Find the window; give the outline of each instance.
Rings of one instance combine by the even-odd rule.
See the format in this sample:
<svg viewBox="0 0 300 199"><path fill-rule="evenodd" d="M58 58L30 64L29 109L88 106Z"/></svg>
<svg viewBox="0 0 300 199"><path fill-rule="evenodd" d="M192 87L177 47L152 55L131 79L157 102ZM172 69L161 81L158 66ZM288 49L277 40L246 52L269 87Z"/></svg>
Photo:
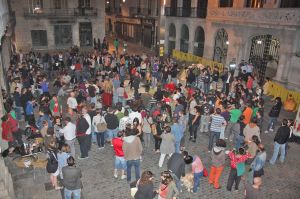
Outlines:
<svg viewBox="0 0 300 199"><path fill-rule="evenodd" d="M36 47L39 46L45 46L49 45L47 43L47 34L46 30L31 30L31 36L32 42L32 46Z"/></svg>
<svg viewBox="0 0 300 199"><path fill-rule="evenodd" d="M219 3L219 7L233 7L233 0L220 0Z"/></svg>
<svg viewBox="0 0 300 199"><path fill-rule="evenodd" d="M87 8L91 7L90 2L90 0L79 0L79 7L82 8L84 7Z"/></svg>
<svg viewBox="0 0 300 199"><path fill-rule="evenodd" d="M265 0L247 0L246 5L246 7L251 8L262 8L264 4Z"/></svg>
<svg viewBox="0 0 300 199"><path fill-rule="evenodd" d="M43 7L43 0L29 0L28 3L29 5L28 6L33 9L42 9Z"/></svg>
<svg viewBox="0 0 300 199"><path fill-rule="evenodd" d="M283 8L297 8L295 7L299 8L300 6L300 1L298 0L281 0L281 4L280 7Z"/></svg>
<svg viewBox="0 0 300 199"><path fill-rule="evenodd" d="M72 44L72 26L70 25L56 25L54 26L55 44L58 46L71 46Z"/></svg>

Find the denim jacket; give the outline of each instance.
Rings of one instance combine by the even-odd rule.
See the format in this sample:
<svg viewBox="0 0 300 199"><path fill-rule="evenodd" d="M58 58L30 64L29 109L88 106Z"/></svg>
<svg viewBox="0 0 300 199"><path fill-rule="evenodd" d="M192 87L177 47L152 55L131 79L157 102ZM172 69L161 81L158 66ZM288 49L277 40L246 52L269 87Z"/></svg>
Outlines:
<svg viewBox="0 0 300 199"><path fill-rule="evenodd" d="M255 171L257 171L263 168L265 164L266 160L266 152L259 152L256 156L252 163L251 164L251 168Z"/></svg>

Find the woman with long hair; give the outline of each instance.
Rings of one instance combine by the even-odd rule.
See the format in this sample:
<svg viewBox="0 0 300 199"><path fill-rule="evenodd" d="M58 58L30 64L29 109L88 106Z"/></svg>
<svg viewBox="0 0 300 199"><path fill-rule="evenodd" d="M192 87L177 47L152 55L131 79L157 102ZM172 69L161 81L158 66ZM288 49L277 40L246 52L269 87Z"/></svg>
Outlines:
<svg viewBox="0 0 300 199"><path fill-rule="evenodd" d="M136 199L151 199L155 197L157 193L157 191L154 191L153 181L154 177L152 172L150 171L144 171L142 174L140 179L137 184L138 190L136 193L134 197Z"/></svg>
<svg viewBox="0 0 300 199"><path fill-rule="evenodd" d="M63 188L59 186L57 181L57 177L59 174L58 160L56 144L55 139L54 139L50 141L47 148L48 159L47 166L47 171L50 175L50 179L53 187L55 187L55 190L59 190Z"/></svg>
<svg viewBox="0 0 300 199"><path fill-rule="evenodd" d="M159 195L158 194L158 199L176 199L176 198L179 193L179 192L173 179L171 175L170 171L163 171L161 174L161 183L158 191Z"/></svg>

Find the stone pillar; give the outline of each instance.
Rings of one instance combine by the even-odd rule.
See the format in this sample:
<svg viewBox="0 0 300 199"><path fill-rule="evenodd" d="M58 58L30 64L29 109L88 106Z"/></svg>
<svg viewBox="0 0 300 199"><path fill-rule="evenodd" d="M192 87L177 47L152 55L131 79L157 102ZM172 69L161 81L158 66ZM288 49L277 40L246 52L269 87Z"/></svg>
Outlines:
<svg viewBox="0 0 300 199"><path fill-rule="evenodd" d="M207 58L208 59L213 59L214 50L215 40L215 35L216 29L212 27L212 25L211 23L207 23L205 30L205 37L204 52L203 57Z"/></svg>
<svg viewBox="0 0 300 199"><path fill-rule="evenodd" d="M72 27L72 33L73 45L80 46L80 42L79 29L79 22L75 23ZM94 28L93 26L92 28Z"/></svg>

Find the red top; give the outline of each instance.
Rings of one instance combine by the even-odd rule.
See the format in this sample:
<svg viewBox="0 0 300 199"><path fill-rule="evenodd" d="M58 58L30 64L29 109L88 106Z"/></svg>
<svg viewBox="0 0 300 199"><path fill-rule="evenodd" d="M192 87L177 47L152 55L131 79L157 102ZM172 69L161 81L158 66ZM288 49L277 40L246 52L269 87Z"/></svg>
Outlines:
<svg viewBox="0 0 300 199"><path fill-rule="evenodd" d="M75 70L81 70L81 64L80 63L76 63L75 66Z"/></svg>
<svg viewBox="0 0 300 199"><path fill-rule="evenodd" d="M18 131L19 127L18 129L18 124L17 120L14 119L11 115L12 114L8 114L8 118L7 122L9 123L11 132L15 132Z"/></svg>
<svg viewBox="0 0 300 199"><path fill-rule="evenodd" d="M2 127L2 139L7 141L10 142L14 140L13 137L9 122L7 121L3 121L1 125Z"/></svg>
<svg viewBox="0 0 300 199"><path fill-rule="evenodd" d="M250 77L247 82L246 87L247 85L247 89L252 89L253 85L253 79Z"/></svg>
<svg viewBox="0 0 300 199"><path fill-rule="evenodd" d="M228 155L229 155L231 162L230 161L231 168L236 169L237 165L236 167L237 163L245 162L251 155L248 152L244 155L240 155L238 158L231 150Z"/></svg>
<svg viewBox="0 0 300 199"><path fill-rule="evenodd" d="M165 85L165 89L166 89L173 93L175 91L176 87L176 85L172 82L170 83Z"/></svg>
<svg viewBox="0 0 300 199"><path fill-rule="evenodd" d="M124 157L124 153L122 148L123 142L124 141L120 138L114 138L112 139L112 143L115 153L115 155L119 157Z"/></svg>

